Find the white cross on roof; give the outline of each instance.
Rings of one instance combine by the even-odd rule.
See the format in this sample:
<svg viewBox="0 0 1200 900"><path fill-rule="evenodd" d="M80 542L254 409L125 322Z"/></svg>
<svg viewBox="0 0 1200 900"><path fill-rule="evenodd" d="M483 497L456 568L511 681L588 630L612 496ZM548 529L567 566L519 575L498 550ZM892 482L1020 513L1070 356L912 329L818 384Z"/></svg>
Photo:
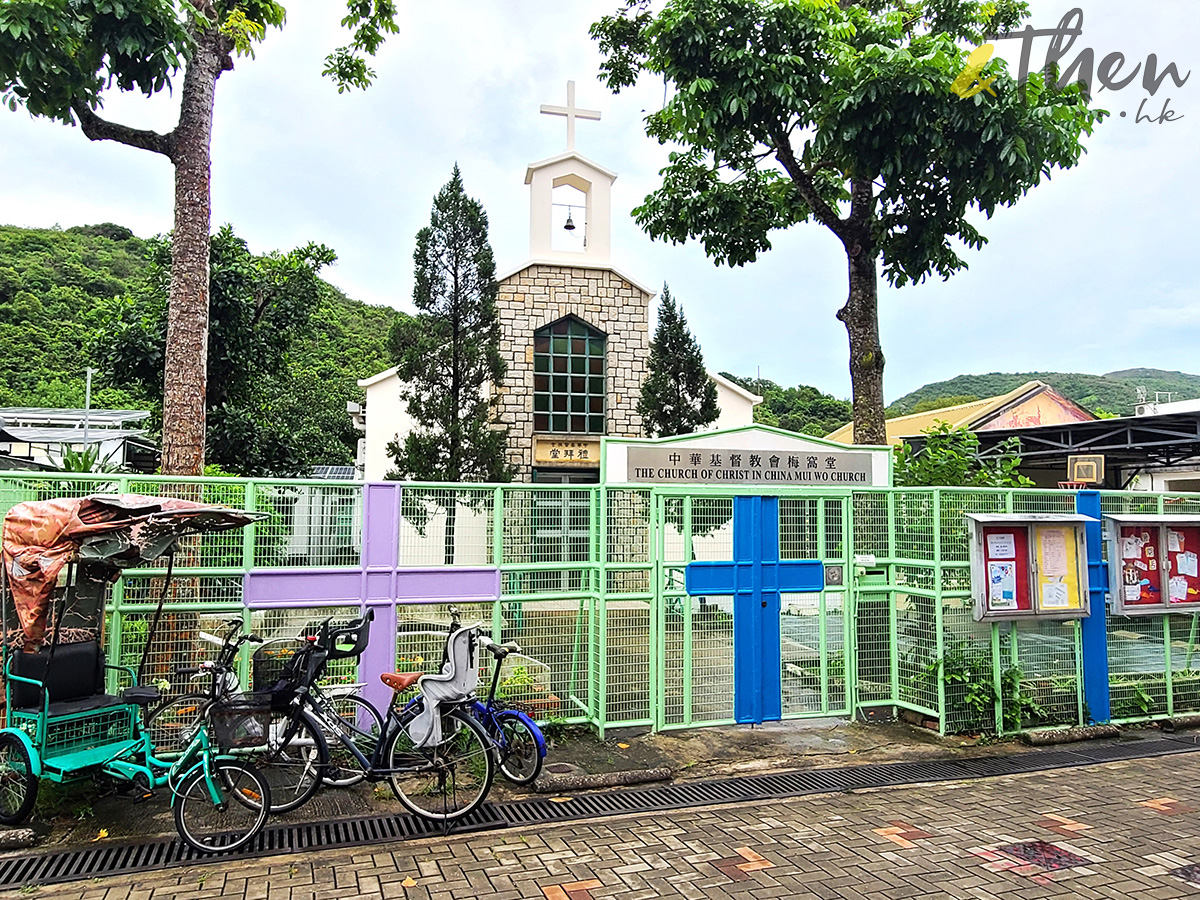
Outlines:
<svg viewBox="0 0 1200 900"><path fill-rule="evenodd" d="M600 120L602 114L597 110L580 109L575 106L575 81L567 81L567 106L541 105L540 113L550 115L565 116L567 120L567 151L573 151L575 143L575 118L590 120Z"/></svg>

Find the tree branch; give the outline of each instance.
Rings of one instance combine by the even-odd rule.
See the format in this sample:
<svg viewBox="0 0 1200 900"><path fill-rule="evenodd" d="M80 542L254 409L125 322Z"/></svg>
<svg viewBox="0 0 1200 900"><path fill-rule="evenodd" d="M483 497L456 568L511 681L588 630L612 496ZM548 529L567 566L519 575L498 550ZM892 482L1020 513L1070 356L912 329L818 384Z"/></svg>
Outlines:
<svg viewBox="0 0 1200 900"><path fill-rule="evenodd" d="M72 104L72 108L86 137L92 141L111 140L133 147L161 154L173 160L175 145L175 131L164 135L152 131L135 129L103 119L81 101L75 100Z"/></svg>
<svg viewBox="0 0 1200 900"><path fill-rule="evenodd" d="M785 135L777 133L772 135L776 155L816 218L836 235L844 241L846 237L845 223L818 193L810 173L802 167L796 158L789 141Z"/></svg>

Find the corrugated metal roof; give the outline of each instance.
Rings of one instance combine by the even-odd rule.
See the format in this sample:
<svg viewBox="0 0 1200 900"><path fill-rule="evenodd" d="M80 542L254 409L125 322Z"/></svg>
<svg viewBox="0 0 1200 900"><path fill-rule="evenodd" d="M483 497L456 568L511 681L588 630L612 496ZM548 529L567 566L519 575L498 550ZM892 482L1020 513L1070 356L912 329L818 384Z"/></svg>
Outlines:
<svg viewBox="0 0 1200 900"><path fill-rule="evenodd" d="M101 427L111 427L133 422L141 422L148 418L151 413L141 410L84 409L12 407L13 408L0 408L0 419L8 425L27 427L43 425L82 425L86 415L90 426Z"/></svg>
<svg viewBox="0 0 1200 900"><path fill-rule="evenodd" d="M903 437L917 435L940 422L946 422L953 428L966 427L1033 392L1049 386L1039 381L1030 381L1005 394L944 408L892 418L886 421L888 444L898 444ZM853 423L848 423L826 437L850 445L853 441Z"/></svg>
<svg viewBox="0 0 1200 900"><path fill-rule="evenodd" d="M50 427L14 427L4 423L0 428L0 439L21 443L44 444L84 443L84 428ZM89 428L86 443L98 443L138 436L145 434L144 429Z"/></svg>

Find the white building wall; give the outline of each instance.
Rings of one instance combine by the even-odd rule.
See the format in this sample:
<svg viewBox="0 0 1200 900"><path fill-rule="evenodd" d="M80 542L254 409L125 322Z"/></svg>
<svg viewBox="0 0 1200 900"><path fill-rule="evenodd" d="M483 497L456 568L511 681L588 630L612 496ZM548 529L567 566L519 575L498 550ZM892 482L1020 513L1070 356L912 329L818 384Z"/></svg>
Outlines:
<svg viewBox="0 0 1200 900"><path fill-rule="evenodd" d="M717 395L720 414L715 422L703 430L709 431L722 430L746 426L753 424L753 409L762 398L754 398L728 384L725 379L710 373L710 377L717 386Z"/></svg>
<svg viewBox="0 0 1200 900"><path fill-rule="evenodd" d="M407 435L416 425L408 412L406 403L400 398L400 383L393 368L373 377L359 382L366 394L364 480L369 481L383 481L393 462L386 452L387 444L398 435Z"/></svg>

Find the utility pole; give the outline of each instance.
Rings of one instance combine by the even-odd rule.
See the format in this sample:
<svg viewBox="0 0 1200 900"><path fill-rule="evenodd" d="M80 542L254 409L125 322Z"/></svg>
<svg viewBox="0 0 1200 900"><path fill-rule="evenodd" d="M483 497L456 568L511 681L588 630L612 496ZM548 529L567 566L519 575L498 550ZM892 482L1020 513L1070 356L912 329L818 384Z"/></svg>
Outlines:
<svg viewBox="0 0 1200 900"><path fill-rule="evenodd" d="M84 453L88 451L88 445L90 418L90 410L92 377L95 370L89 366L86 370L85 399L83 430Z"/></svg>

